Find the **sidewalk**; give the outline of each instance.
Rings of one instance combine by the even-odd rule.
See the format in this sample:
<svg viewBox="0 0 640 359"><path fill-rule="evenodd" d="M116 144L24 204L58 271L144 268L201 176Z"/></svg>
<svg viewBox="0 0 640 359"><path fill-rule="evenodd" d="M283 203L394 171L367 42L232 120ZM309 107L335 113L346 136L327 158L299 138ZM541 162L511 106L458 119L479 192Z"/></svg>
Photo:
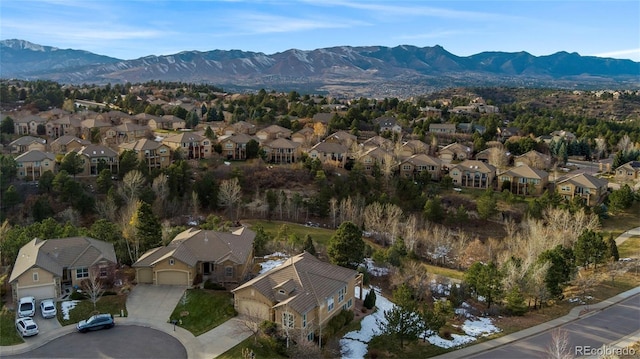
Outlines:
<svg viewBox="0 0 640 359"><path fill-rule="evenodd" d="M508 335L457 350L439 356L433 357L443 359L464 358L511 343L512 342L538 334L570 322L593 314L634 295L640 293L640 286L627 291L595 304L577 306L570 311L570 313L564 316ZM583 310L588 308L590 310L586 314L580 315ZM629 340L635 336L631 335L623 339Z"/></svg>

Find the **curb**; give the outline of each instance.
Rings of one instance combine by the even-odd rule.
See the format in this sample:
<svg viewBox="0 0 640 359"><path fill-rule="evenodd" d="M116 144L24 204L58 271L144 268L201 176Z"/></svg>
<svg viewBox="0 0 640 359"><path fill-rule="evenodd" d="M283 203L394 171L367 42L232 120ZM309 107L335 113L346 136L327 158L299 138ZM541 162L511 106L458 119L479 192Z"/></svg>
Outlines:
<svg viewBox="0 0 640 359"><path fill-rule="evenodd" d="M640 286L614 296L589 306L583 305L574 308L566 315L538 325L488 341L465 347L434 357L439 359L464 358L475 355L498 348L516 341L534 336L546 331L563 325L595 314L636 294L640 293ZM578 313L587 308L591 310L582 316Z"/></svg>

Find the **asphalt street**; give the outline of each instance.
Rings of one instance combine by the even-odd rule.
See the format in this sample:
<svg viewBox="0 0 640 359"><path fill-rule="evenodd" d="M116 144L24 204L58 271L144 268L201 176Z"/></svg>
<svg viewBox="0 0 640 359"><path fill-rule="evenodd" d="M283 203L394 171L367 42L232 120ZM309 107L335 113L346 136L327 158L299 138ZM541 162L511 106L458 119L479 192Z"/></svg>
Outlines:
<svg viewBox="0 0 640 359"><path fill-rule="evenodd" d="M573 356L580 356L579 347L599 348L604 344L609 344L636 332L640 329L640 295L636 295L594 314L566 324L559 328L567 332L569 340L569 347ZM543 358L549 356L547 351L552 341L552 330L507 344L496 349L483 352L470 358L485 358L489 359L504 358Z"/></svg>

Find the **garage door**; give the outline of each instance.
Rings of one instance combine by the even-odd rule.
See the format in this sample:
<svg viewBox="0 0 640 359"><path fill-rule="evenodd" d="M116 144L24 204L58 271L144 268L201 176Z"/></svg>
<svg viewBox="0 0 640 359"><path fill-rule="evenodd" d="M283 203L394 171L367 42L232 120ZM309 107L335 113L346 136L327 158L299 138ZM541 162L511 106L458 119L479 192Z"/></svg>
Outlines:
<svg viewBox="0 0 640 359"><path fill-rule="evenodd" d="M34 286L18 288L18 298L29 296L34 296L36 300L39 300L51 298L55 298L56 296L55 285L51 284L47 284L49 285Z"/></svg>
<svg viewBox="0 0 640 359"><path fill-rule="evenodd" d="M157 285L189 285L188 280L188 272L170 271L162 271L157 273Z"/></svg>
<svg viewBox="0 0 640 359"><path fill-rule="evenodd" d="M153 283L153 272L151 268L139 268L137 269L136 278L138 283L149 283L147 284Z"/></svg>
<svg viewBox="0 0 640 359"><path fill-rule="evenodd" d="M237 310L240 315L244 315L249 317L256 318L263 320L270 320L269 315L269 307L262 303L256 301L250 300L243 300L245 299L239 301Z"/></svg>

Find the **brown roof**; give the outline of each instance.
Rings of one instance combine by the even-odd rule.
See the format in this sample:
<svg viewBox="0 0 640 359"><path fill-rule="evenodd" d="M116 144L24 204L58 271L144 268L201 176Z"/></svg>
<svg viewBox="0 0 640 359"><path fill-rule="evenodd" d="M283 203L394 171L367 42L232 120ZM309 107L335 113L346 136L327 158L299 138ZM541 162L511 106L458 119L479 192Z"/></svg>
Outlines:
<svg viewBox="0 0 640 359"><path fill-rule="evenodd" d="M517 167L511 168L499 174L501 175L506 174L512 177L527 178L532 178L541 179L548 178L549 174L545 171L532 168L527 165L522 165Z"/></svg>
<svg viewBox="0 0 640 359"><path fill-rule="evenodd" d="M26 271L33 267L39 267L48 271L57 276L62 276L63 268L73 268L88 267L102 260L106 260L116 264L117 261L113 244L87 237L69 237L67 238L41 240L36 238L29 242L21 248L19 252L11 274L10 281L14 281L16 279Z"/></svg>
<svg viewBox="0 0 640 359"><path fill-rule="evenodd" d="M337 143L329 142L325 142L323 141L313 146L311 150L315 150L319 152L328 153L345 153L349 150L346 147L341 144Z"/></svg>
<svg viewBox="0 0 640 359"><path fill-rule="evenodd" d="M163 145L161 143L147 139L141 139L134 142L120 144L119 147L122 149L132 150L134 151L153 150L158 148Z"/></svg>
<svg viewBox="0 0 640 359"><path fill-rule="evenodd" d="M255 237L255 232L243 227L233 232L220 232L191 228L178 234L166 247L158 247L150 250L144 253L133 266L136 267L146 267L153 266L160 261L170 257L174 258L192 266L201 261L220 263L225 260L230 260L238 264L246 263L250 256L253 248L253 241Z"/></svg>
<svg viewBox="0 0 640 359"><path fill-rule="evenodd" d="M55 160L55 154L47 152L43 152L38 150L30 150L16 157L15 160L18 162L27 162L42 161L46 159Z"/></svg>
<svg viewBox="0 0 640 359"><path fill-rule="evenodd" d="M473 160L466 160L454 166L453 168L457 168L463 170L473 170L478 171L482 173L495 173L495 167L491 165L481 161Z"/></svg>
<svg viewBox="0 0 640 359"><path fill-rule="evenodd" d="M81 139L75 136L68 135L64 135L54 140L51 144L62 144L66 145L72 142L78 142L79 144L86 145L90 144L92 142L82 139Z"/></svg>
<svg viewBox="0 0 640 359"><path fill-rule="evenodd" d="M284 138L280 138L264 144L264 146L271 148L277 148L294 149L300 146L300 143L294 142L290 140Z"/></svg>
<svg viewBox="0 0 640 359"><path fill-rule="evenodd" d="M423 154L417 154L413 155L402 162L403 163L407 162L412 164L415 166L425 166L430 165L440 167L442 166L442 161L438 158L433 157L422 153Z"/></svg>
<svg viewBox="0 0 640 359"><path fill-rule="evenodd" d="M562 179L557 182L557 185L560 185L564 183L570 183L574 185L579 187L592 188L600 188L609 186L607 180L595 177L586 173L580 173L575 175L568 177Z"/></svg>
<svg viewBox="0 0 640 359"><path fill-rule="evenodd" d="M289 259L283 264L249 281L232 291L233 292L246 288L252 288L257 290L272 302L279 302L276 306L286 305L299 313L305 313L321 304L325 299L347 285L349 281L357 275L357 271L327 263L320 260L309 253L305 252ZM284 300L277 294L280 289L284 290L288 298Z"/></svg>

